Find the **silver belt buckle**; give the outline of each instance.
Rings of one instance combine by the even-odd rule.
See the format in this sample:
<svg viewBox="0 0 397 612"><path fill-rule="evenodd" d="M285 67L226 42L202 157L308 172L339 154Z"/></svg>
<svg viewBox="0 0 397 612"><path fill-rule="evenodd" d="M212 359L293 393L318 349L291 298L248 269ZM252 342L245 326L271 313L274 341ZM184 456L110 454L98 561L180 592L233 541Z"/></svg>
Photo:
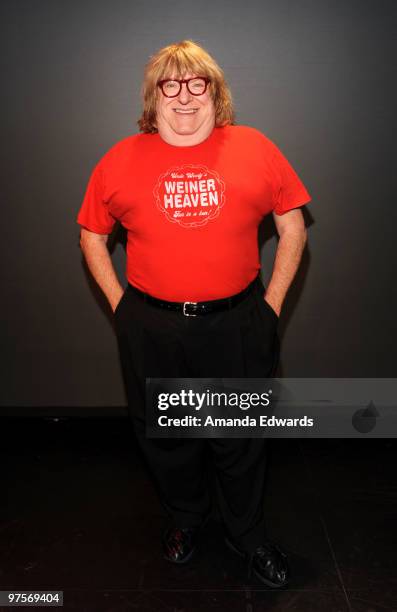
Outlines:
<svg viewBox="0 0 397 612"><path fill-rule="evenodd" d="M184 302L183 305L183 315L186 316L197 316L197 314L191 313L187 313L186 310L186 305L190 304L197 305L197 303L195 302Z"/></svg>

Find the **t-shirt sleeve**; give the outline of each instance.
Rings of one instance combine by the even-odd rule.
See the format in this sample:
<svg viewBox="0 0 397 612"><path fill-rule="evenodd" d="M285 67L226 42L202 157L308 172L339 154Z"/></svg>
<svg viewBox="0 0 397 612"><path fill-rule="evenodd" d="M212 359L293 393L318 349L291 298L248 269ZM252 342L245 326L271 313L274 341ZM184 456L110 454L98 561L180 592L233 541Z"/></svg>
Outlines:
<svg viewBox="0 0 397 612"><path fill-rule="evenodd" d="M282 215L292 209L302 206L307 203L312 199L305 186L290 163L280 150L279 148L274 145L274 154L272 160L273 182L273 211L278 215Z"/></svg>
<svg viewBox="0 0 397 612"><path fill-rule="evenodd" d="M99 162L94 169L88 182L84 198L77 216L77 223L91 231L101 234L110 234L117 220L110 214L107 203L104 198L105 188L105 182L103 170Z"/></svg>

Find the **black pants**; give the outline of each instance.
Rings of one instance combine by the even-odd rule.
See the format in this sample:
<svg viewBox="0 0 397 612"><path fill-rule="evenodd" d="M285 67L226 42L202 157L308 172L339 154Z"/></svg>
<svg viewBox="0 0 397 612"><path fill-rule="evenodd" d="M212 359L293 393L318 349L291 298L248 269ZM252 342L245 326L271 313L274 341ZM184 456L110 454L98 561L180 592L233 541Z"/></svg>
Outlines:
<svg viewBox="0 0 397 612"><path fill-rule="evenodd" d="M279 355L279 341L277 331L278 317L263 299L265 289L258 277L248 296L232 309L194 317L185 316L179 312L168 311L143 301L129 284L115 312L115 325L124 382L127 394L129 411L137 438L158 490L162 502L177 526L201 525L209 514L210 508L206 464L211 462L219 507L226 531L246 551L252 551L260 544L265 532L265 521L263 503L266 461L266 440L257 438L237 439L149 439L145 437L145 377L274 377Z"/></svg>

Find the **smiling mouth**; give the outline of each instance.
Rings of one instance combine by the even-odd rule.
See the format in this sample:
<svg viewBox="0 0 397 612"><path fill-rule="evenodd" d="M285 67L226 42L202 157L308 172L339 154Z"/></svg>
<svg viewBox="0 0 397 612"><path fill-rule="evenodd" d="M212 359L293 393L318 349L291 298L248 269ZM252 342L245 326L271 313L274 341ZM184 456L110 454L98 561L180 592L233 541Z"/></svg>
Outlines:
<svg viewBox="0 0 397 612"><path fill-rule="evenodd" d="M173 111L177 113L178 114L193 114L197 112L198 110L197 108L185 109L174 108Z"/></svg>

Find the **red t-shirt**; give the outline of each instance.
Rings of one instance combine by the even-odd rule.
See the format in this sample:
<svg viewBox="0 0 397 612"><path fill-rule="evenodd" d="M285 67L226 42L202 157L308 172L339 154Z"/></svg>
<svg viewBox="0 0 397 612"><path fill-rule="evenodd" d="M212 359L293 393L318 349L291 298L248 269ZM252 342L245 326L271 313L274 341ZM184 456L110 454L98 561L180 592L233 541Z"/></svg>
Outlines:
<svg viewBox="0 0 397 612"><path fill-rule="evenodd" d="M156 297L172 301L202 301L220 298L238 293L254 279L260 269L257 230L262 218L273 211L279 216L312 200L309 193L286 158L271 140L254 127L230 126L215 127L207 139L197 145L182 147L168 144L157 134L138 134L127 137L114 145L100 160L92 172L77 220L79 224L96 233L109 235L117 219L128 231L126 276L129 282L141 290Z"/></svg>

